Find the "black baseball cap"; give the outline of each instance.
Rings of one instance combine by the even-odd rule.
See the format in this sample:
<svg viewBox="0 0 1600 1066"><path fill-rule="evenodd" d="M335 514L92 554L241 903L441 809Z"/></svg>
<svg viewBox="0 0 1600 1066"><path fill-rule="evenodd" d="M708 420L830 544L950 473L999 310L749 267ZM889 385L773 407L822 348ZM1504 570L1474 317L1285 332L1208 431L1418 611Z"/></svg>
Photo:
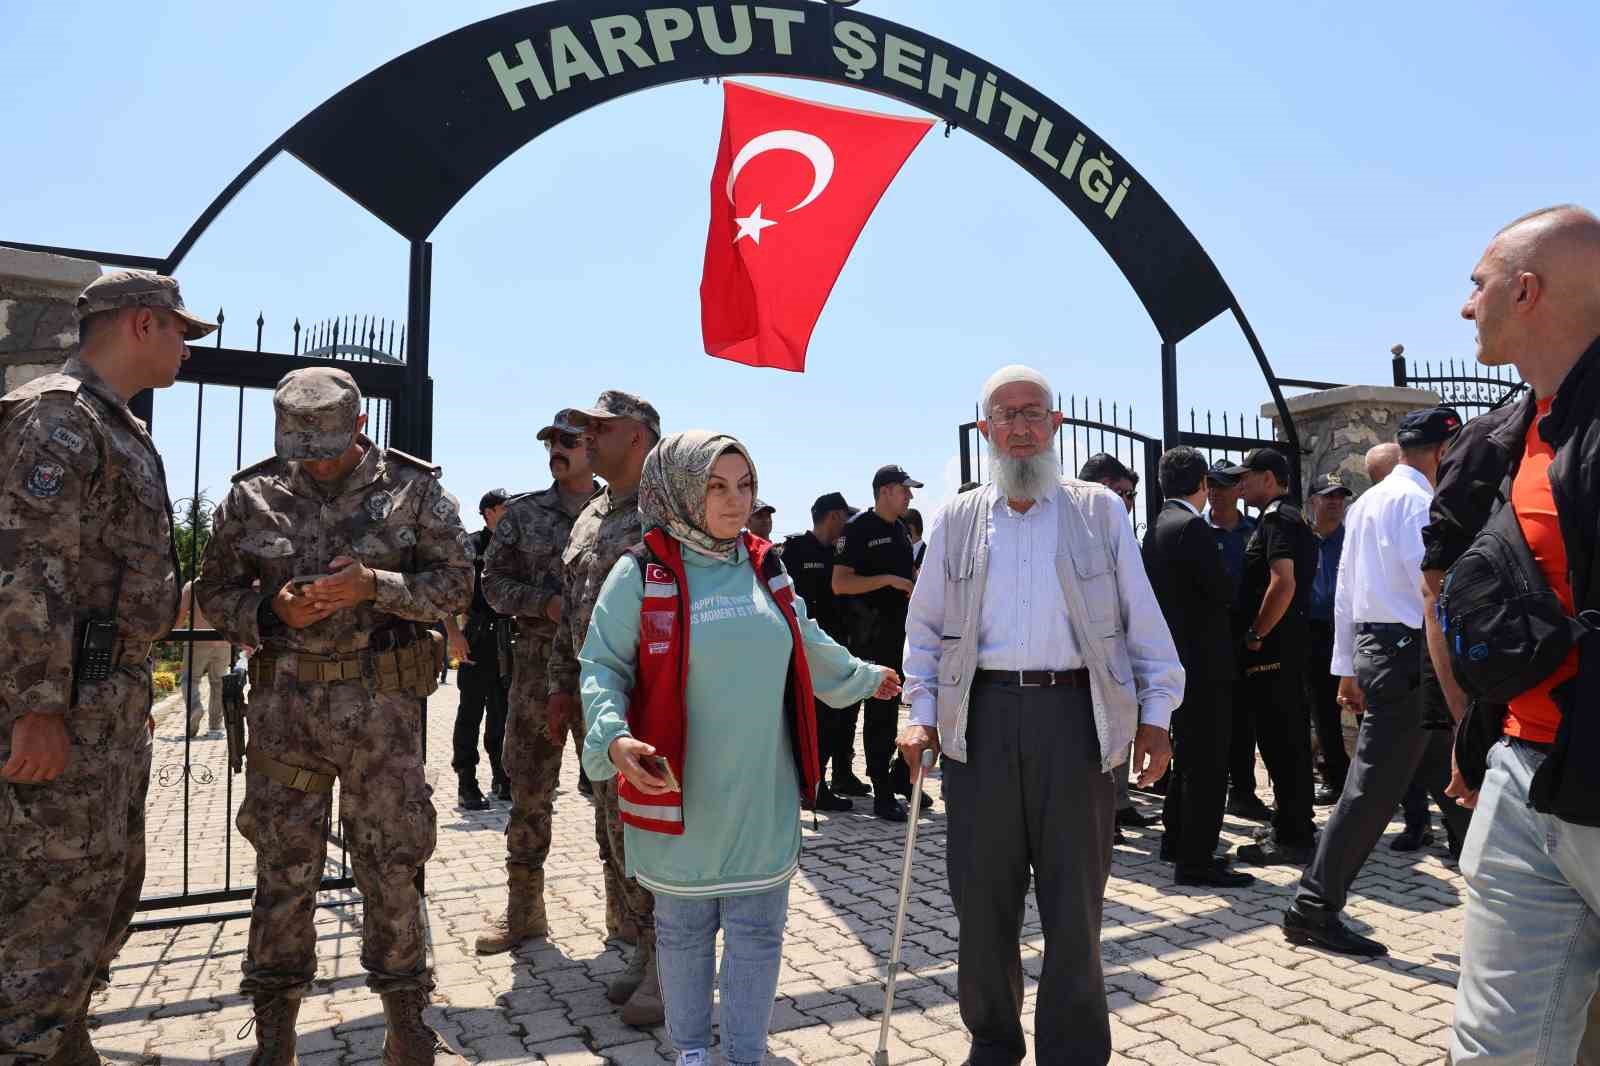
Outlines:
<svg viewBox="0 0 1600 1066"><path fill-rule="evenodd" d="M1290 470L1287 457L1279 449L1270 447L1254 448L1246 454L1240 464L1228 468L1228 472L1236 478L1250 472L1271 472L1282 482L1286 484L1290 481Z"/></svg>
<svg viewBox="0 0 1600 1066"><path fill-rule="evenodd" d="M1310 495L1314 496L1341 495L1349 497L1354 495L1353 491L1343 483L1341 475L1336 471L1325 475L1320 476L1314 480Z"/></svg>
<svg viewBox="0 0 1600 1066"><path fill-rule="evenodd" d="M911 478L909 474L900 466L896 464L882 466L875 474L872 483L874 493L886 485L895 484L904 484L912 488L923 488L924 484Z"/></svg>
<svg viewBox="0 0 1600 1066"><path fill-rule="evenodd" d="M1223 488L1231 488L1238 484L1239 474L1235 472L1237 468L1227 459L1218 459L1211 463L1206 474L1206 479Z"/></svg>
<svg viewBox="0 0 1600 1066"><path fill-rule="evenodd" d="M1414 447L1440 443L1452 439L1461 428L1462 420L1458 412L1451 407L1442 406L1434 408L1410 412L1400 419L1396 440L1404 447Z"/></svg>
<svg viewBox="0 0 1600 1066"><path fill-rule="evenodd" d="M758 498L755 501L751 513L752 515L759 514L764 512L775 513L776 508L772 505L766 503Z"/></svg>
<svg viewBox="0 0 1600 1066"><path fill-rule="evenodd" d="M496 488L488 491L481 497L479 507L480 514L486 512L492 508L506 503L509 494L502 488Z"/></svg>
<svg viewBox="0 0 1600 1066"><path fill-rule="evenodd" d="M820 496L816 499L811 507L811 513L814 523L826 515L835 511L843 510L847 513L847 517L853 517L859 513L859 509L849 506L841 492L832 492Z"/></svg>

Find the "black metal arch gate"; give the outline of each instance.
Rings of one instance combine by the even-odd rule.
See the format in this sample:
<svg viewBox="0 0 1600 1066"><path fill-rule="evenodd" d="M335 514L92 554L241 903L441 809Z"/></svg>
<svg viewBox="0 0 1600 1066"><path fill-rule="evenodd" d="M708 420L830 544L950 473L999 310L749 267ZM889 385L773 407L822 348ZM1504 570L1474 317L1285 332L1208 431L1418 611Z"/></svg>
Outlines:
<svg viewBox="0 0 1600 1066"><path fill-rule="evenodd" d="M173 273L214 219L268 162L285 152L298 159L405 238L409 246L407 358L401 367L223 348L186 364L180 379L202 384L265 387L296 366L336 363L356 373L364 391L391 401L393 445L431 457L432 382L428 375L432 230L470 189L504 159L556 124L621 95L672 82L738 75L790 76L857 87L898 99L977 137L1022 167L1063 203L1098 240L1140 298L1160 338L1163 443L1180 442L1176 345L1218 315L1231 312L1257 361L1282 420L1283 446L1298 454L1298 436L1268 359L1236 298L1202 246L1162 198L1106 140L1042 93L998 66L920 31L831 2L772 0L754 4L716 0L683 6L639 0L553 0L468 25L392 60L330 98L268 146L213 200L167 255L150 256L0 241L7 246ZM136 410L149 420L153 412L149 394L136 398Z"/></svg>

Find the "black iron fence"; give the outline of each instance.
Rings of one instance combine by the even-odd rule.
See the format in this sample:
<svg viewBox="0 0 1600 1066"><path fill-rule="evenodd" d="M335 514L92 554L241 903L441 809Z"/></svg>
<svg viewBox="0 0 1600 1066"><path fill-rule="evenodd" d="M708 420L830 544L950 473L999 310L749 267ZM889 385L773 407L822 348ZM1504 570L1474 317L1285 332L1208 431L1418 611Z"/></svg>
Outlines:
<svg viewBox="0 0 1600 1066"><path fill-rule="evenodd" d="M186 663L171 699L182 701L178 707L157 705L170 724L157 729L151 775L148 836L160 842L161 862L151 862L139 911L165 912L164 916L135 923L136 928L157 928L247 916L249 911L219 912L218 905L249 900L254 885L250 850L237 844L234 820L242 794L227 766L226 745L220 734L192 735L189 725L201 708L198 644L216 646L224 639L216 630L188 626L157 646L157 663ZM270 390L287 371L310 366L333 366L349 371L363 391L368 436L380 445L429 439L428 426L417 424L408 399L405 327L373 316L332 318L305 326L293 320L290 353L263 350L266 319L258 313L252 349L225 348L226 314L219 309L213 343L184 363L178 379L195 384L194 460L186 485L171 485L174 496L188 488L173 510L181 548L180 565L186 577L195 575L210 528L212 502L201 487L201 458L222 452L218 442L205 440L205 407L223 388L222 403L234 400L231 452L234 470L243 465L247 390ZM327 859L321 889L342 892L323 906L354 902L354 885L337 816L338 789L329 797L332 813L327 844L338 844L338 860ZM140 397L146 418L154 425L159 405L148 392ZM238 649L228 648L227 659L234 663Z"/></svg>
<svg viewBox="0 0 1600 1066"><path fill-rule="evenodd" d="M1401 350L1395 350L1392 359L1393 385L1429 390L1439 395L1441 402L1457 409L1465 420L1499 406L1519 393L1526 386L1512 367L1484 367L1475 363L1461 360L1425 361L1419 364L1416 360L1406 361Z"/></svg>

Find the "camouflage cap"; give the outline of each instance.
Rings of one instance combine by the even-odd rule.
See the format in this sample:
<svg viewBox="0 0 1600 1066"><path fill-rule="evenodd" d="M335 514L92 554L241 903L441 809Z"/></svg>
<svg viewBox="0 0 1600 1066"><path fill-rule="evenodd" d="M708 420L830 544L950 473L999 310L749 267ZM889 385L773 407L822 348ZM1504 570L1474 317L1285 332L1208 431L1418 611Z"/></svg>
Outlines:
<svg viewBox="0 0 1600 1066"><path fill-rule="evenodd" d="M535 438L540 441L545 441L560 433L581 434L583 429L584 419L582 413L570 408L563 408L555 413L551 423L540 429Z"/></svg>
<svg viewBox="0 0 1600 1066"><path fill-rule="evenodd" d="M361 406L361 394L354 380L346 371L325 367L312 367L289 372L281 379L273 394L276 419L275 452L283 460L328 460L338 458L353 442Z"/></svg>
<svg viewBox="0 0 1600 1066"><path fill-rule="evenodd" d="M580 426L586 425L589 419L629 418L648 426L658 438L661 433L659 414L651 404L637 396L616 390L607 390L602 392L593 407L588 409L569 409L569 415L577 416Z"/></svg>
<svg viewBox="0 0 1600 1066"><path fill-rule="evenodd" d="M79 322L93 314L131 307L149 307L170 310L186 323L186 339L201 339L216 330L217 325L196 316L184 306L178 284L174 278L145 271L122 270L105 274L90 283L79 296L75 305Z"/></svg>

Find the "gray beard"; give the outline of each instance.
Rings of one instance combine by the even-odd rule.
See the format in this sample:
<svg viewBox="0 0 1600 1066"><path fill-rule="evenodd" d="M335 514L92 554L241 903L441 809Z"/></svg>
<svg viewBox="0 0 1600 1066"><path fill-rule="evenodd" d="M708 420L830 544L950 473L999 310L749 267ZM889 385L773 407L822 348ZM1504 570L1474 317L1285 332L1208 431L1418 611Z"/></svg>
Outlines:
<svg viewBox="0 0 1600 1066"><path fill-rule="evenodd" d="M1029 458L1017 458L1006 455L991 443L989 450L991 478L999 492L1007 499L1024 500L1040 500L1062 479L1059 458L1049 449Z"/></svg>

